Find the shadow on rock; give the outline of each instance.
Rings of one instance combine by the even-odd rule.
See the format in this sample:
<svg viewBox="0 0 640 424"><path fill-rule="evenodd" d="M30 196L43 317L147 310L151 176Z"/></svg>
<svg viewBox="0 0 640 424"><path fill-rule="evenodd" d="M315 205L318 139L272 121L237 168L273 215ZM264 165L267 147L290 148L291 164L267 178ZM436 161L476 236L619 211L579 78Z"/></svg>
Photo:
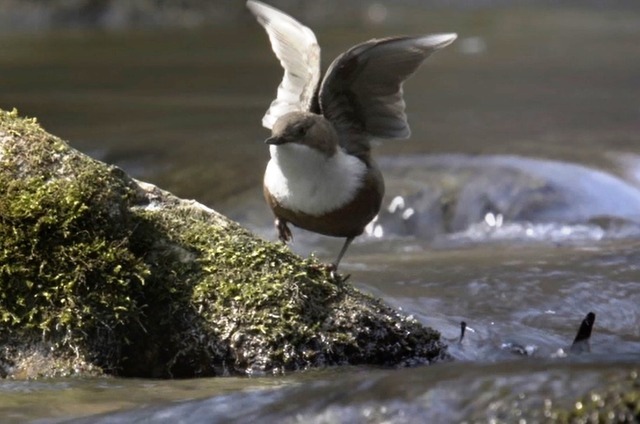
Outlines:
<svg viewBox="0 0 640 424"><path fill-rule="evenodd" d="M141 377L182 377L275 372L341 364L370 364L390 366L424 364L448 356L439 334L332 276L313 258L303 260L281 245L265 242L220 214L196 202L182 200L149 184L135 181L119 169L91 159L41 129L35 120L19 118L16 112L0 112L0 239L4 245L0 253L0 333L2 374L13 377L110 374Z"/></svg>

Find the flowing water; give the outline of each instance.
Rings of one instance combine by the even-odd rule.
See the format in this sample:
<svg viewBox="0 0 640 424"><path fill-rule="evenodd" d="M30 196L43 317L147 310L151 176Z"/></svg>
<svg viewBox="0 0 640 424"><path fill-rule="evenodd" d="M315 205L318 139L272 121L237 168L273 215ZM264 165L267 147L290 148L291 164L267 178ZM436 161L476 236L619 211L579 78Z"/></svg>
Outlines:
<svg viewBox="0 0 640 424"><path fill-rule="evenodd" d="M3 422L60 422L77 418L82 422L446 422L508 420L518 411L549 408L549 402L565 407L589 389L627 376L640 362L640 16L639 10L550 9L482 9L425 11L417 8L383 25L322 26L316 30L326 63L355 42L398 33L458 31L460 38L454 45L432 57L404 87L413 137L407 141L386 141L374 149L387 179L387 196L381 216L349 250L341 268L357 286L442 332L456 361L420 369L397 370L346 367L274 377L182 380L75 379L0 382L0 413ZM184 197L192 197L227 214L265 238L275 239L269 213L261 198L260 178L268 155L260 122L282 75L261 28L248 18L245 23L216 29L184 31L100 33L79 32L3 35L0 41L0 107L36 117L51 132L69 140L73 146ZM331 261L342 242L295 230L294 251ZM581 320L589 311L597 314L590 351L574 356L568 350ZM461 320L469 325L463 343L457 342Z"/></svg>

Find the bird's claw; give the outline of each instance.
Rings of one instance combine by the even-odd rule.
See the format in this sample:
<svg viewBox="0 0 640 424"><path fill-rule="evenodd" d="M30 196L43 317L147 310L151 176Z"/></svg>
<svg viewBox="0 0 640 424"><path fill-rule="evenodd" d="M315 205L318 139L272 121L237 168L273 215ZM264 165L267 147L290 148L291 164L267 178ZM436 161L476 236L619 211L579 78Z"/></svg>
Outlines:
<svg viewBox="0 0 640 424"><path fill-rule="evenodd" d="M331 278L333 280L336 282L343 282L347 281L350 277L350 274L342 275L338 273L337 265L334 263L330 263L332 264L328 264L324 265L326 271L328 271Z"/></svg>
<svg viewBox="0 0 640 424"><path fill-rule="evenodd" d="M324 272L328 272L331 279L337 282L345 282L350 278L350 274L341 275L337 272L337 268L334 263L328 264L322 263L318 263L320 264L315 264L311 265L311 268L317 271Z"/></svg>
<svg viewBox="0 0 640 424"><path fill-rule="evenodd" d="M341 275L337 273L337 270L332 270L331 272L330 270L330 275L333 280L337 282L343 283L347 281L351 276L350 274Z"/></svg>
<svg viewBox="0 0 640 424"><path fill-rule="evenodd" d="M275 221L275 226L278 232L278 236L279 240L285 243L289 242L293 240L293 236L291 231L287 224L287 221L276 218Z"/></svg>

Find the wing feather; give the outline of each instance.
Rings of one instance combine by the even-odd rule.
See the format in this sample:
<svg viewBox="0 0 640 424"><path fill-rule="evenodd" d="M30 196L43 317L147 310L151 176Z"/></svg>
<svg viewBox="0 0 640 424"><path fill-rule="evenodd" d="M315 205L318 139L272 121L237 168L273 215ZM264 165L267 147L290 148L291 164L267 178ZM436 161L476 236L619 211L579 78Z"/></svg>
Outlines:
<svg viewBox="0 0 640 424"><path fill-rule="evenodd" d="M325 117L331 121L341 136L341 145L353 155L369 151L369 139L373 137L386 138L406 138L410 136L410 130L405 112L405 104L402 87L405 80L413 74L428 56L451 43L457 38L456 34L439 34L417 37L395 37L379 40L372 40L355 46L337 58L330 66L320 88L319 97L321 110Z"/></svg>
<svg viewBox="0 0 640 424"><path fill-rule="evenodd" d="M247 2L247 6L267 32L274 52L284 70L283 80L278 88L276 99L272 102L262 121L264 127L271 129L277 119L287 113L294 111L310 111L320 78L320 49L313 31L288 15L272 7L258 1L251 0Z"/></svg>

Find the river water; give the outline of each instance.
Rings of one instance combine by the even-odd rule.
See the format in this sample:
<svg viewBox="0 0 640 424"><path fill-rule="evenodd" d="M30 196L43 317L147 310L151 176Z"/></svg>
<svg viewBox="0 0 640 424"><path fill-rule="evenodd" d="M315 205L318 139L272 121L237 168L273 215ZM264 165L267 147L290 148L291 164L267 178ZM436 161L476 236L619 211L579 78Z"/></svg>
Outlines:
<svg viewBox="0 0 640 424"><path fill-rule="evenodd" d="M322 26L316 30L326 63L354 42L398 33L459 32L458 42L431 58L404 87L413 137L406 141L386 141L374 149L387 179L387 197L379 220L350 249L341 268L355 285L435 328L449 339L454 362L416 369L340 368L267 377L158 381L111 378L0 382L0 413L3 422L152 422L459 422L512 421L519 410L543 410L546 404L568 406L591 388L623 378L640 363L640 11L551 8L408 10L404 18L378 25ZM194 198L234 218L266 239L275 239L270 215L261 197L260 179L268 156L260 121L282 76L262 29L248 18L243 24L205 30L103 33L87 32L5 35L0 40L0 107L37 117L47 130L68 140L75 147L185 198ZM295 230L294 251L331 261L342 242ZM566 354L582 319L589 311L597 314L589 353ZM462 344L457 342L461 320L469 326Z"/></svg>

